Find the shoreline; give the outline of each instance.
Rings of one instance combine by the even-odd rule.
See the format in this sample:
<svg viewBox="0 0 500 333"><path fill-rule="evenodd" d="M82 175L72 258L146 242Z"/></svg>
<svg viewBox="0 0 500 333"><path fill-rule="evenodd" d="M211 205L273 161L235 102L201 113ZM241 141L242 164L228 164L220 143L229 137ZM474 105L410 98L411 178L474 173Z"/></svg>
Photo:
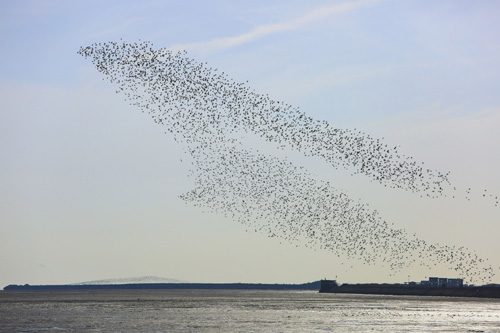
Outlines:
<svg viewBox="0 0 500 333"><path fill-rule="evenodd" d="M209 290L226 290L230 289L241 290L314 290L316 291L320 289L321 281L299 284L272 284L250 283L142 283L120 284L99 284L77 285L31 285L27 284L23 285L9 285L3 288L3 291L45 291L68 290L144 290L148 289L159 290L189 289L194 290L208 289Z"/></svg>

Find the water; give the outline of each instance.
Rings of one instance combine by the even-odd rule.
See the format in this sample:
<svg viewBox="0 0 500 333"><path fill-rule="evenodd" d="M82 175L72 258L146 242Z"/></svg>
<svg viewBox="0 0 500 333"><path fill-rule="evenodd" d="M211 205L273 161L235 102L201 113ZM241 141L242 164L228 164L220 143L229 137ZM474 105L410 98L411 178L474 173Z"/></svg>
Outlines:
<svg viewBox="0 0 500 333"><path fill-rule="evenodd" d="M500 300L463 298L334 294L321 294L309 291L186 290L116 290L112 291L5 292L0 292L0 332L79 331L97 332L134 331L159 332L368 332L372 331L397 332L420 332L424 331L447 332L500 332Z"/></svg>

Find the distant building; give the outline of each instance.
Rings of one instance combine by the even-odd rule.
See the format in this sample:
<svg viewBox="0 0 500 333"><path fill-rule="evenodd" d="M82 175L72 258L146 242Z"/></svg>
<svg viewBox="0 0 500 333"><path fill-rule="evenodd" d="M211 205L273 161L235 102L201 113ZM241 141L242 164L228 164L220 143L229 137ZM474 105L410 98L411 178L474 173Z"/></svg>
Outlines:
<svg viewBox="0 0 500 333"><path fill-rule="evenodd" d="M448 278L430 277L429 280L422 280L420 283L421 286L430 287L452 288L463 287L463 279L455 278Z"/></svg>
<svg viewBox="0 0 500 333"><path fill-rule="evenodd" d="M455 278L449 278L448 280L447 287L463 287L463 279Z"/></svg>
<svg viewBox="0 0 500 333"><path fill-rule="evenodd" d="M327 292L331 292L336 288L338 287L336 280L331 280L323 279L325 280L321 280L320 291L319 291L320 293Z"/></svg>
<svg viewBox="0 0 500 333"><path fill-rule="evenodd" d="M448 278L438 278L438 286L441 287L447 287L448 282Z"/></svg>
<svg viewBox="0 0 500 333"><path fill-rule="evenodd" d="M439 285L439 278L437 277L430 277L429 279L429 283L434 287L438 287Z"/></svg>
<svg viewBox="0 0 500 333"><path fill-rule="evenodd" d="M437 277L430 277L429 280L422 280L420 283L421 286L432 287L438 287L439 285L439 278Z"/></svg>

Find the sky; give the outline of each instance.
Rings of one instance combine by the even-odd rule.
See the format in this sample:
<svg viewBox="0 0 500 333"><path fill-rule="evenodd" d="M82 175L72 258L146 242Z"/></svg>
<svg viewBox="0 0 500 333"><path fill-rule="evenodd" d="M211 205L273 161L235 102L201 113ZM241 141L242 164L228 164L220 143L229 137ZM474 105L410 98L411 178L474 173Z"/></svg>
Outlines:
<svg viewBox="0 0 500 333"><path fill-rule="evenodd" d="M297 160L320 179L330 180L353 197L371 204L385 220L431 242L467 247L489 261L497 274L493 282L500 283L500 207L482 199L483 190L500 196L500 93L500 4L496 1L305 1L109 1L0 1L0 232L0 287L10 284L61 284L112 278L156 276L195 282L233 282L300 283L332 277L342 282L400 282L454 274L437 267L431 271L419 267L393 275L388 267L372 267L319 249L309 248L246 230L244 226L224 216L206 212L181 200L178 195L190 190L194 181L188 177L184 149L147 116L124 100L93 66L76 52L81 46L110 41L151 41L156 48L187 51L189 56L227 73L231 78L273 98L298 107L313 119L326 120L335 127L360 130L383 140L434 169L450 172L450 180L460 188L473 188L471 201L461 198L428 199L405 191L385 188L313 159Z"/></svg>

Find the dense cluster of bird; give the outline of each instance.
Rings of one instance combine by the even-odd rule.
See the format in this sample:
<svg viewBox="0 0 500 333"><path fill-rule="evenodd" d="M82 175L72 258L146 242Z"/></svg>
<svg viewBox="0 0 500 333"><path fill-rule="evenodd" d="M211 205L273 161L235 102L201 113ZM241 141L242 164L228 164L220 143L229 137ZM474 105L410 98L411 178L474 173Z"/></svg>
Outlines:
<svg viewBox="0 0 500 333"><path fill-rule="evenodd" d="M187 57L185 52L174 53L165 49L154 50L149 42L127 43L98 43L79 49L79 54L91 58L97 69L118 85L118 92L123 92L130 103L139 107L172 134L175 140L184 143L193 160L192 172L195 179L195 189L180 196L186 201L229 216L247 226L248 230L265 233L271 237L277 237L308 246L325 249L337 254L359 259L369 264L385 263L395 272L414 265L426 266L445 265L470 281L488 281L493 275L492 267L467 248L430 244L409 234L403 229L394 229L366 204L354 200L328 182L317 180L305 170L282 158L261 153L256 149L243 146L240 138L244 133L265 139L280 149L293 149L307 156L319 157L335 168L347 168L390 187L403 189L434 198L444 195L453 188L448 179L448 174L426 168L412 158L399 153L396 147L389 147L380 140L358 131L334 128L326 121L315 121L297 108L256 92L243 83L234 82L225 74Z"/></svg>

